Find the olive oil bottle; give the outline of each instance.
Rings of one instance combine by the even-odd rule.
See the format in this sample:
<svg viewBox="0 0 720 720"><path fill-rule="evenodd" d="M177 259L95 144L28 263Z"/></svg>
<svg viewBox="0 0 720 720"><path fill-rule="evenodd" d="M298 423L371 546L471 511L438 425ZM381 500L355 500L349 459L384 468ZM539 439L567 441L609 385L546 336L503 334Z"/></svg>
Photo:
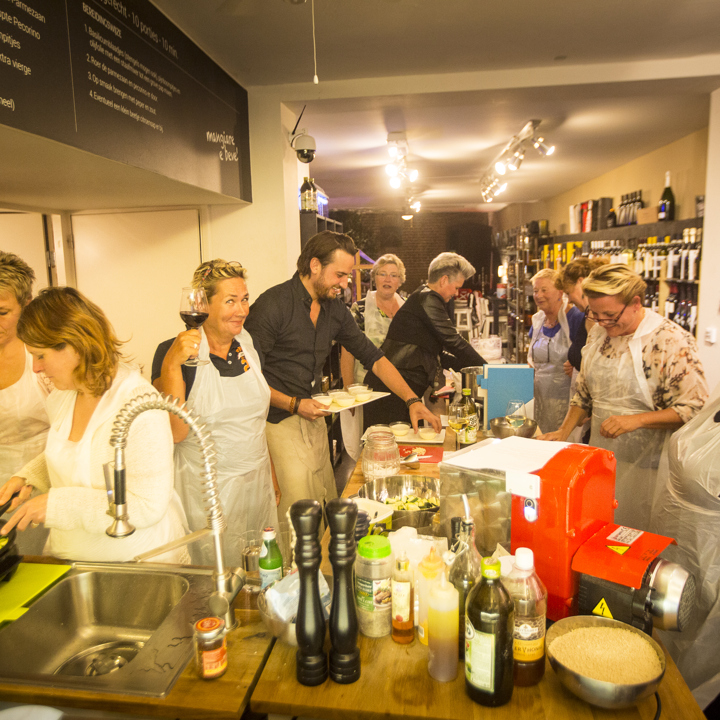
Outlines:
<svg viewBox="0 0 720 720"><path fill-rule="evenodd" d="M491 558L483 558L481 581L473 586L468 596L466 611L465 656L466 692L472 700L484 706L497 707L510 701L513 690L513 656L514 602L500 581L500 562Z"/></svg>

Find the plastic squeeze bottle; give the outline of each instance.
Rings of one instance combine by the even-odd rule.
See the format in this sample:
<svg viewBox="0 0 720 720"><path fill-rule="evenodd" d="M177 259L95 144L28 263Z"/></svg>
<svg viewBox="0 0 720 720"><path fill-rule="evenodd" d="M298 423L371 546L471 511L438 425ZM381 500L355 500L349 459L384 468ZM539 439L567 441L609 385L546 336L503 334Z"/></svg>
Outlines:
<svg viewBox="0 0 720 720"><path fill-rule="evenodd" d="M448 581L444 570L440 576L440 581L433 584L430 591L428 619L429 635L429 657L428 668L430 676L439 681L446 682L456 679L458 669L458 592Z"/></svg>
<svg viewBox="0 0 720 720"><path fill-rule="evenodd" d="M281 553L276 541L276 533L273 527L265 527L262 534L263 545L261 549L258 563L259 567L259 574L261 582L261 588L264 588L273 582L282 578L283 561Z"/></svg>
<svg viewBox="0 0 720 720"><path fill-rule="evenodd" d="M514 685L519 686L528 686L536 684L542 679L545 669L545 640L547 597L546 588L535 572L533 550L526 548L517 548L513 570L503 581L514 602L515 611L513 641L514 673Z"/></svg>
<svg viewBox="0 0 720 720"><path fill-rule="evenodd" d="M434 546L433 546L428 554L422 560L418 565L418 588L419 600L418 623L418 636L421 643L428 645L428 616L430 592L432 585L438 581L445 566Z"/></svg>

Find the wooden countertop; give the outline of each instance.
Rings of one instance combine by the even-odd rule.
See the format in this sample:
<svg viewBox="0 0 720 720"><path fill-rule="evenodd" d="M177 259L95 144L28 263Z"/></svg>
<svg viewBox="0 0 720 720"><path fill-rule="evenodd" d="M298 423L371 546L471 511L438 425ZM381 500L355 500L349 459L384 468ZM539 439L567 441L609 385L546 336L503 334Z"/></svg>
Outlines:
<svg viewBox="0 0 720 720"><path fill-rule="evenodd" d="M617 720L654 720L656 704L654 696L631 708L610 711L592 706L577 698L563 687L547 661L545 677L538 685L528 688L515 688L511 702L500 708L486 708L471 701L466 695L463 662L458 662L458 676L455 681L443 683L432 680L427 671L428 649L416 639L409 645L398 645L390 637L371 639L359 634L358 645L361 655L361 677L355 684L339 685L328 679L322 686L307 688L296 681L296 649L278 641L272 650L251 697L250 707L254 712L310 717L325 720L344 720L349 717L365 720L386 720L390 718L407 718L411 720L457 720L461 718L506 718L514 720L583 720L613 718ZM662 717L704 720L704 716L670 656L666 653L666 672L659 689L662 706ZM363 482L362 472L358 463L342 496L353 495ZM439 477L437 465L421 464L420 469L404 472ZM330 568L327 558L328 531L323 538L324 570ZM445 440L446 450L454 449L454 437ZM330 648L329 635L326 639L326 650Z"/></svg>
<svg viewBox="0 0 720 720"><path fill-rule="evenodd" d="M108 711L132 715L207 720L239 719L248 704L251 693L270 653L274 640L265 627L248 593L242 591L234 605L240 627L228 634L228 670L220 679L200 680L195 673L192 659L166 697L160 698L82 691L18 684L0 684L0 701Z"/></svg>

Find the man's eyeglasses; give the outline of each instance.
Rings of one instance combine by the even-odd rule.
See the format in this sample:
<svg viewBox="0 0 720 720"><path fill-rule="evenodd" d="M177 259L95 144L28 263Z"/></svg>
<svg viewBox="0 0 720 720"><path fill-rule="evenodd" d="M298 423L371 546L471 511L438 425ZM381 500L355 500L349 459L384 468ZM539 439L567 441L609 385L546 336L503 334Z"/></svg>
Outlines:
<svg viewBox="0 0 720 720"><path fill-rule="evenodd" d="M591 311L588 306L585 311L585 317L598 324L607 327L613 327L618 323L628 305L625 305L621 311L616 316L603 318Z"/></svg>

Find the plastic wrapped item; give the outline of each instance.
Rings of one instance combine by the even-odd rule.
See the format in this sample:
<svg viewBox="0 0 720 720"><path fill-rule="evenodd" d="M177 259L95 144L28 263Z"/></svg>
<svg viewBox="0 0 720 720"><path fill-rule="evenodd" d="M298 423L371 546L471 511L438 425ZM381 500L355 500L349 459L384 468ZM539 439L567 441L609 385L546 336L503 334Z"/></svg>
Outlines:
<svg viewBox="0 0 720 720"><path fill-rule="evenodd" d="M294 572L268 587L264 592L267 609L273 615L285 622L293 622L297 614L299 599L299 573ZM331 593L327 582L319 570L319 584L321 599L326 621L329 617L329 610L331 602Z"/></svg>

